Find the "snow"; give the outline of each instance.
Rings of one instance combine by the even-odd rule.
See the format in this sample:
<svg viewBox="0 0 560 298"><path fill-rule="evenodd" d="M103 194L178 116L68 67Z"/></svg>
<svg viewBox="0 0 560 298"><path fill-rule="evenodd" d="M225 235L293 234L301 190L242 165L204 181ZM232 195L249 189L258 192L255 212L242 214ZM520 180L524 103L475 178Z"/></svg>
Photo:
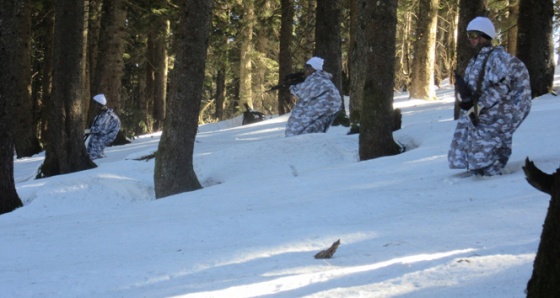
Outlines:
<svg viewBox="0 0 560 298"><path fill-rule="evenodd" d="M560 166L560 99L550 94L534 100L531 113L514 136L513 153L504 175L493 177L462 177L463 170L450 170L447 165L447 152L456 123L452 118L453 93L450 85L438 89L438 100L429 102L411 99L404 93L395 95L395 106L403 110L403 126L393 137L408 148L403 154L358 162L358 135L347 135L348 128L332 127L327 133L284 138L284 129L288 116L281 116L248 126L240 126L241 118L200 126L195 147L194 166L203 189L155 200L153 180L154 160L134 160L152 153L157 149L160 134L141 136L128 145L106 148L106 158L97 160L98 168L39 180L33 178L44 158L44 154L15 161L15 177L17 190L25 206L0 217L0 288L4 297L398 297L522 297L531 271L550 197L528 186L521 168L527 155L545 172L552 173ZM318 260L313 256L340 238L341 244L332 259Z"/></svg>

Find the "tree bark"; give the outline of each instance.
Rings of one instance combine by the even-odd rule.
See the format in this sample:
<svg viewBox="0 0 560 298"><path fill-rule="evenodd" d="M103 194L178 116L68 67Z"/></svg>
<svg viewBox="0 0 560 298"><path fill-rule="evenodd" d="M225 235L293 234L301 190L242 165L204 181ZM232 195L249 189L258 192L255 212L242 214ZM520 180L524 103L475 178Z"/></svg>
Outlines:
<svg viewBox="0 0 560 298"><path fill-rule="evenodd" d="M197 0L187 1L183 0L181 4L181 15L180 24L175 35L174 47L176 58L173 71L171 75L172 81L164 127L157 153L154 176L156 198L162 198L183 192L196 190L202 187L194 171L193 160L194 144L198 126L198 121L203 87L212 8L212 0Z"/></svg>
<svg viewBox="0 0 560 298"><path fill-rule="evenodd" d="M153 66L153 93L151 94L153 99L153 130L158 131L162 129L165 116L166 99L167 91L168 62L167 39L169 35L169 22L166 20L159 20L155 23L158 25L157 35L153 37L153 50L151 58L154 59L150 61Z"/></svg>
<svg viewBox="0 0 560 298"><path fill-rule="evenodd" d="M243 0L243 6L244 14L243 16L244 20L242 26L243 26L240 37L241 39L240 49L239 88L239 100L240 98L239 106L243 107L246 102L251 108L253 107L252 90L252 56L251 56L253 45L253 34L255 18L254 9L254 0Z"/></svg>
<svg viewBox="0 0 560 298"><path fill-rule="evenodd" d="M281 18L280 39L279 66L279 79L278 84L282 84L284 77L292 72L292 54L291 47L293 31L293 21L295 13L293 0L281 0L281 4L282 14ZM280 88L278 92L278 110L279 116L290 112L293 107L293 104L291 94L288 88Z"/></svg>
<svg viewBox="0 0 560 298"><path fill-rule="evenodd" d="M54 1L47 1L46 5L44 9L49 12L45 18L43 27L45 32L44 37L42 40L42 47L44 54L44 59L41 71L41 102L39 110L40 124L40 139L44 147L48 141L47 135L49 111L51 105L52 87L52 75L53 77L52 69L54 29Z"/></svg>
<svg viewBox="0 0 560 298"><path fill-rule="evenodd" d="M97 82L96 74L97 64L99 53L99 46L101 27L103 0L89 0L89 14L87 42L88 54L86 58L88 71L86 72L88 75L86 83L89 83L88 93L84 93L83 101L84 111L84 122L85 126L89 126L95 117L96 111L92 104L92 96L93 98L92 92L95 92Z"/></svg>
<svg viewBox="0 0 560 298"><path fill-rule="evenodd" d="M436 35L437 23L439 4L439 0L420 0L416 32L416 39L414 49L414 57L412 65L412 79L410 89L410 98L415 98L428 100L432 100L436 99L434 85L435 54L436 42Z"/></svg>
<svg viewBox="0 0 560 298"><path fill-rule="evenodd" d="M372 20L369 30L371 40L385 42L372 42L367 64L367 77L365 83L359 141L359 150L360 160L367 160L383 156L399 154L399 147L393 139L392 135L394 126L393 119L393 91L395 72L396 33L397 17L397 0L377 1L373 6Z"/></svg>
<svg viewBox="0 0 560 298"><path fill-rule="evenodd" d="M89 159L83 140L82 100L83 77L85 61L83 55L84 33L84 1L60 0L56 2L55 15L54 53L53 62L54 68L52 102L49 118L48 141L45 160L41 168L41 176L50 176L75 172L92 168L97 166Z"/></svg>
<svg viewBox="0 0 560 298"><path fill-rule="evenodd" d="M140 110L145 111L146 115L143 115L143 119L148 127L147 131L156 131L162 128L163 124L163 117L160 118L161 122L157 125L155 118L156 110L154 97L155 83L155 73L156 41L157 35L154 31L150 31L147 35L146 46L146 56L144 96L140 98L139 102ZM158 111L158 116L164 114L164 111ZM150 120L150 115L153 119L153 121Z"/></svg>
<svg viewBox="0 0 560 298"><path fill-rule="evenodd" d="M554 5L552 0L540 1L521 0L520 3L518 25L518 44L517 55L520 60L524 62L529 72L530 76L532 96L537 97L548 93L552 90L555 67L554 61L553 28Z"/></svg>
<svg viewBox="0 0 560 298"><path fill-rule="evenodd" d="M103 1L100 32L98 46L98 54L96 60L96 65L93 85L91 90L93 95L104 93L107 99L107 105L114 109L117 115L123 115L123 109L124 105L121 101L122 85L122 80L124 72L124 65L123 56L125 48L126 30L126 20L127 12L126 8L127 0L112 0L110 1ZM94 114L95 116L94 105L90 105L90 120ZM121 131L116 140L123 139Z"/></svg>
<svg viewBox="0 0 560 298"><path fill-rule="evenodd" d="M507 51L512 55L517 55L517 46L518 30L519 8L519 0L509 0L510 4L508 16L509 22L509 28L507 31Z"/></svg>
<svg viewBox="0 0 560 298"><path fill-rule="evenodd" d="M17 5L15 14L18 21L15 29L18 37L15 41L16 51L15 63L18 65L13 69L16 79L15 83L17 92L16 109L15 142L17 157L28 157L43 151L38 141L33 112L33 106L31 92L31 17L30 0L15 1Z"/></svg>
<svg viewBox="0 0 560 298"><path fill-rule="evenodd" d="M456 46L457 48L456 39L457 21L458 9L458 0L447 0L445 1L441 1L441 8L437 18L444 21L438 23L438 29L436 47L436 58L435 85L440 86L441 81L447 78L453 78L455 67L456 69ZM449 83L455 83L452 79Z"/></svg>
<svg viewBox="0 0 560 298"><path fill-rule="evenodd" d="M350 87L350 100L349 104L350 122L356 124L360 124L360 119L361 107L363 100L364 83L366 78L366 69L367 65L364 61L364 57L366 57L371 40L367 38L368 30L367 26L371 21L371 1L365 0L351 0L351 17L350 34L349 61Z"/></svg>
<svg viewBox="0 0 560 298"><path fill-rule="evenodd" d="M469 43L466 33L466 29L469 22L476 17L484 15L485 9L484 0L459 0L459 18L457 30L458 34L457 43L457 71L463 75L469 61L472 57L472 51L470 50ZM456 103L454 110L454 119L459 119L460 110L459 106Z"/></svg>
<svg viewBox="0 0 560 298"><path fill-rule="evenodd" d="M551 195L551 199L544 223L540 241L534 263L532 275L528 283L526 292L528 298L560 297L560 261L558 257L560 254L560 169L557 169L556 173L550 175L543 172L534 165L534 163L527 159L523 168L528 181L532 186L541 191Z"/></svg>
<svg viewBox="0 0 560 298"><path fill-rule="evenodd" d="M15 74L17 51L16 45L18 24L21 20L16 16L17 7L21 5L21 1L13 0L0 0L0 26L2 29L0 36L0 65L4 68L0 72L0 214L8 213L23 205L17 193L13 176L14 144L14 125L15 103L17 94L16 83L18 79Z"/></svg>
<svg viewBox="0 0 560 298"><path fill-rule="evenodd" d="M317 2L316 15L315 40L315 46L314 55L325 59L323 69L333 75L331 79L342 95L342 60L341 37L341 17L342 3L338 0L322 0Z"/></svg>
<svg viewBox="0 0 560 298"><path fill-rule="evenodd" d="M219 62L216 78L216 89L215 112L214 117L219 120L224 120L224 109L226 90L226 86L225 82L226 78L226 64L222 62Z"/></svg>

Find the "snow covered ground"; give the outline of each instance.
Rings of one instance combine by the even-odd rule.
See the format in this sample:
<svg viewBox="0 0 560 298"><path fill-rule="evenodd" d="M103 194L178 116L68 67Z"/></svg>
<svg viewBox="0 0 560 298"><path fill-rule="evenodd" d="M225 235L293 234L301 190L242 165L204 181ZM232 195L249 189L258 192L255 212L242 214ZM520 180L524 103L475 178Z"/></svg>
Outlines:
<svg viewBox="0 0 560 298"><path fill-rule="evenodd" d="M91 170L39 180L33 178L45 155L15 160L15 178L18 192L25 206L0 218L0 288L4 297L364 297L522 297L531 271L550 197L526 184L521 167L527 155L545 172L551 173L560 166L560 98L550 95L535 99L531 113L514 136L513 153L504 176L461 178L462 170L450 170L447 165L447 152L456 123L452 118L453 93L450 85L438 90L439 101L409 100L407 93L395 96L395 105L403 110L403 128L393 136L409 149L403 154L358 162L358 135L347 135L348 128L332 127L328 133L283 138L287 115L248 126L239 126L240 118L200 127L195 149L195 169L203 189L155 201L153 179L154 160L140 161L134 159L153 153L157 148L160 134L142 136L126 146L106 148L106 158L96 161L99 167ZM313 256L340 238L341 244L332 260L316 260Z"/></svg>

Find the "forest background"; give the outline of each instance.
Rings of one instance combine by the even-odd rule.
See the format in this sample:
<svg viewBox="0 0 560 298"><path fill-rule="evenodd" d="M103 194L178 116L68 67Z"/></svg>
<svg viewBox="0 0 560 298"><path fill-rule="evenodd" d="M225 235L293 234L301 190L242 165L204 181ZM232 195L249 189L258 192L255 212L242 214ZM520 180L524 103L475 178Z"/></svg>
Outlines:
<svg viewBox="0 0 560 298"><path fill-rule="evenodd" d="M325 70L333 74L333 81L350 101L346 122L360 127L360 160L399 153L391 135L394 125L392 102L394 90L407 90L411 98L435 100L434 87L445 78L451 78L454 70L463 71L471 55L464 32L467 24L475 16L486 15L494 21L499 35L493 43L502 45L526 64L530 72L533 97L551 92L554 71L555 17L559 10L557 1L501 0L491 1L439 0L394 0L378 2L361 0L244 0L151 1L145 0L77 1L65 0L0 0L1 11L0 63L4 68L0 76L1 115L0 120L1 157L0 186L6 198L18 196L13 188L13 153L19 158L46 151L46 158L39 176L50 176L96 167L85 152L82 140L83 129L90 125L94 112L90 107L92 95L106 93L109 105L121 118L122 128L116 143L126 143L129 137L164 130L155 176L156 189L169 189L170 193L160 193L158 197L201 187L191 172L181 173L170 171L165 161L192 170L192 148L197 125L232 118L242 113L246 106L269 115L282 115L290 112L296 102L285 87L269 93L268 88L281 83L284 76L301 70L305 61L314 54L325 58ZM188 186L182 189L156 182L182 176L187 180L168 182ZM14 199L2 199L0 211L13 210ZM173 143L181 133L187 137L182 143ZM174 161L167 157L169 151L174 153Z"/></svg>

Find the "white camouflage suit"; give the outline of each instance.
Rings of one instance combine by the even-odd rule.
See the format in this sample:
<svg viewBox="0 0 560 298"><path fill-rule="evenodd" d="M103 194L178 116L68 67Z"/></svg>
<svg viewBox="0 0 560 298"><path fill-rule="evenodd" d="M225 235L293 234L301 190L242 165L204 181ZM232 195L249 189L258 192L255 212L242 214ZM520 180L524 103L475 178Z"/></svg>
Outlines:
<svg viewBox="0 0 560 298"><path fill-rule="evenodd" d="M489 47L483 47L478 55L470 60L465 72L464 79L474 94L482 67L484 59L490 54L485 70L484 80L481 85L481 94L478 101L480 107L479 122L476 127L467 116L467 112L462 110L448 154L449 167L453 169L466 169L480 175L499 175L508 161L512 151L512 135L529 113L531 105L531 92L529 74L524 64L517 58L506 52L503 47L497 47L493 50Z"/></svg>
<svg viewBox="0 0 560 298"><path fill-rule="evenodd" d="M93 123L90 129L90 139L87 145L87 152L92 160L103 157L104 155L104 148L113 142L116 137L118 132L120 129L120 120L113 110L108 108L102 110L94 119Z"/></svg>
<svg viewBox="0 0 560 298"><path fill-rule="evenodd" d="M297 85L290 86L291 93L297 97L297 103L293 110L286 126L285 133L286 137L310 133L326 132L341 107L342 102L340 92L331 80L332 76L330 73L321 70L317 70L308 76L305 81Z"/></svg>

